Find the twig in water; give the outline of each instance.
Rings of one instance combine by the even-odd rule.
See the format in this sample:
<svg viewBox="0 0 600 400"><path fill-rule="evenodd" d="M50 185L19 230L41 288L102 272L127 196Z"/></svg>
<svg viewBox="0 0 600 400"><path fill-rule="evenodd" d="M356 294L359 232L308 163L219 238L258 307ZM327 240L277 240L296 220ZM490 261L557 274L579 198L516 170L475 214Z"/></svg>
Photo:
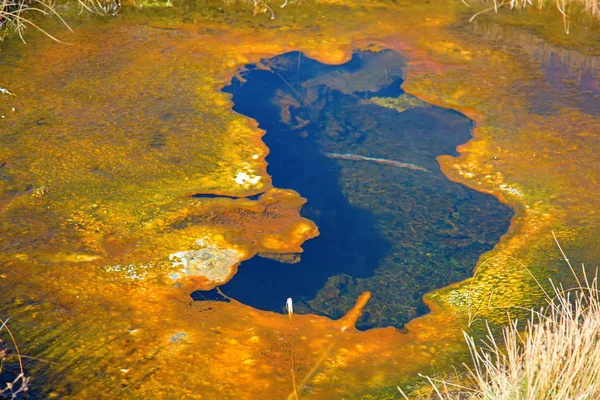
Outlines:
<svg viewBox="0 0 600 400"><path fill-rule="evenodd" d="M0 87L0 93L12 96L16 96L8 90L8 89Z"/></svg>
<svg viewBox="0 0 600 400"><path fill-rule="evenodd" d="M290 336L291 358L291 371L293 387L293 393L296 400L298 400L298 396L296 383L295 372L295 363L293 347L293 333L294 335L292 323L293 309L293 301L291 297L286 300L286 308L288 313L290 330Z"/></svg>

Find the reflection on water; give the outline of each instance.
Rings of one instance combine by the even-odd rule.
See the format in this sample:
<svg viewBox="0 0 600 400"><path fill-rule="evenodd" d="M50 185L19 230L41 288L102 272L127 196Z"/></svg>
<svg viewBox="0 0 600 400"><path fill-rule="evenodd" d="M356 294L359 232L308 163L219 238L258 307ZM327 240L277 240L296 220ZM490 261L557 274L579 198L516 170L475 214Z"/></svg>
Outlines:
<svg viewBox="0 0 600 400"><path fill-rule="evenodd" d="M267 132L263 139L270 149L268 170L276 187L294 189L309 200L302 214L318 224L321 235L305 244L302 256L275 260L271 257L255 258L242 264L237 275L221 289L227 296L261 309L282 311L286 297L294 297L296 312L311 312L338 318L349 310L360 293L371 290L373 296L356 326L362 329L389 325L401 327L410 319L427 311L421 300L424 293L468 277L480 254L491 248L507 230L512 211L494 198L449 181L439 170L436 157L443 154L456 154L455 147L469 139L473 122L457 112L432 106L405 94L400 89L404 60L396 52L356 53L350 62L341 66L327 66L306 58L301 53L288 53L249 67L224 90L234 95L235 111L256 119ZM201 301L203 292L196 292L193 297Z"/></svg>
<svg viewBox="0 0 600 400"><path fill-rule="evenodd" d="M469 27L470 35L475 34L479 40L485 40L494 46L508 46L513 47L523 52L533 61L539 65L553 93L539 94L533 103L540 107L542 103L545 110L535 109L531 111L555 112L561 107L571 107L578 108L591 115L600 115L600 56L587 55L575 50L562 48L548 43L538 36L525 30L519 30L484 20L475 20ZM538 86L532 93L545 93Z"/></svg>

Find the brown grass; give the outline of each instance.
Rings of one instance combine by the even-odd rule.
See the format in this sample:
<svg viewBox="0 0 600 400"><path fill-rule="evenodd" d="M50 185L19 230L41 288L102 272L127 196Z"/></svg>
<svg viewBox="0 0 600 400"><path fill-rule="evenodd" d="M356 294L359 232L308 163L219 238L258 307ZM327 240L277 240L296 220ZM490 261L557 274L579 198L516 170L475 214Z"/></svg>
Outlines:
<svg viewBox="0 0 600 400"><path fill-rule="evenodd" d="M488 325L486 338L481 346L473 338L465 332L465 338L471 354L472 365L467 367L469 371L466 384L460 385L425 377L433 387L433 398L445 399L510 400L579 400L600 398L600 295L598 289L597 271L591 280L582 264L583 279L579 279L562 249L557 241L560 251L577 281L577 287L569 291L551 282L553 290L546 294L547 307L537 310L531 310L531 317L523 326L514 318L502 331L502 341L498 341Z"/></svg>
<svg viewBox="0 0 600 400"><path fill-rule="evenodd" d="M57 18L72 32L73 32L69 26L54 8L55 4L53 0L0 0L0 41L8 34L16 32L25 44L24 33L27 28L34 28L40 31L53 40L67 44L49 33L34 22L35 17L40 15L47 16L52 15ZM121 0L77 0L82 9L92 14L107 15L114 16L121 10Z"/></svg>
<svg viewBox="0 0 600 400"><path fill-rule="evenodd" d="M121 8L121 0L78 0L79 5L85 10L92 14L103 15L107 15L114 16L120 12Z"/></svg>
<svg viewBox="0 0 600 400"><path fill-rule="evenodd" d="M8 351L8 346L3 346L4 343L0 337L0 374L2 373L5 362L11 358L16 358L18 362L20 372L12 381L6 382L0 382L0 398L16 399L19 395L27 392L28 388L29 378L25 375L22 358L20 351L14 336L7 324L9 319L5 320L0 319L0 334L6 332L10 338L15 353L13 354Z"/></svg>
<svg viewBox="0 0 600 400"><path fill-rule="evenodd" d="M478 12L471 17L470 21L472 21L481 14L493 11L497 12L501 8L505 8L521 10L533 7L541 10L556 7L562 16L565 33L569 34L570 28L570 12L576 8L583 9L587 14L596 19L600 20L600 0L493 0L493 6ZM470 7L466 0L461 0L466 5Z"/></svg>
<svg viewBox="0 0 600 400"><path fill-rule="evenodd" d="M52 39L59 42L64 43L44 30L40 26L33 22L34 15L53 15L62 21L66 27L71 30L69 26L55 10L53 0L0 0L0 41L4 38L7 33L16 32L24 43L26 43L23 34L28 27L32 27L40 31Z"/></svg>

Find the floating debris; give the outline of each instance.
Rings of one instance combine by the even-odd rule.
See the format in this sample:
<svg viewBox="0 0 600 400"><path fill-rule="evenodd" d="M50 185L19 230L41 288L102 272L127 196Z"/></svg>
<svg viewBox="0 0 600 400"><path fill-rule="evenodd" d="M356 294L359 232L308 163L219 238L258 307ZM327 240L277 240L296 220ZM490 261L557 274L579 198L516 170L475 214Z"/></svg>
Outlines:
<svg viewBox="0 0 600 400"><path fill-rule="evenodd" d="M328 158L337 159L351 161L364 161L371 162L383 165L387 165L400 168L404 168L421 171L428 172L428 170L422 167L409 163L405 163L393 160L378 158L367 157L353 154L324 153L321 153Z"/></svg>
<svg viewBox="0 0 600 400"><path fill-rule="evenodd" d="M363 100L363 104L364 103L374 104L386 108L393 109L400 113L411 109L420 108L431 108L431 104L423 101L414 96L405 93L396 98L384 97L374 97L367 100Z"/></svg>

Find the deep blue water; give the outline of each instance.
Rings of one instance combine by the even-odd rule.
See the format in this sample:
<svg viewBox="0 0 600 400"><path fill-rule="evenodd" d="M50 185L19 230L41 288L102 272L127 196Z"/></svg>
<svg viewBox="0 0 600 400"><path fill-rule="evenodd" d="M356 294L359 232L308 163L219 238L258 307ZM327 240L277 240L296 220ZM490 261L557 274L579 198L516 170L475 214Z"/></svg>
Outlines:
<svg viewBox="0 0 600 400"><path fill-rule="evenodd" d="M450 181L440 172L436 157L445 154L456 155L456 146L470 139L473 122L459 112L423 104L401 112L369 102L374 97L397 98L403 94L401 86L405 61L397 52L357 52L349 63L339 66L323 65L296 52L263 61L261 67L251 66L242 72L243 81L236 78L224 91L233 94L234 110L257 120L266 133L263 139L271 151L267 159L274 186L295 190L308 200L301 213L319 226L321 236L305 243L301 261L295 264L286 264L259 256L241 264L237 276L220 288L227 296L260 309L282 312L287 298L292 296L296 312L308 312L339 318L349 310L360 293L369 289L373 295L357 325L362 329L384 326L401 327L409 320L428 311L421 297L428 292L466 278L471 274L479 255L491 249L508 228L513 211L495 198ZM426 172L363 161L338 160L327 157L324 153L354 154L411 163L426 168ZM203 292L197 291L191 297L202 301Z"/></svg>

